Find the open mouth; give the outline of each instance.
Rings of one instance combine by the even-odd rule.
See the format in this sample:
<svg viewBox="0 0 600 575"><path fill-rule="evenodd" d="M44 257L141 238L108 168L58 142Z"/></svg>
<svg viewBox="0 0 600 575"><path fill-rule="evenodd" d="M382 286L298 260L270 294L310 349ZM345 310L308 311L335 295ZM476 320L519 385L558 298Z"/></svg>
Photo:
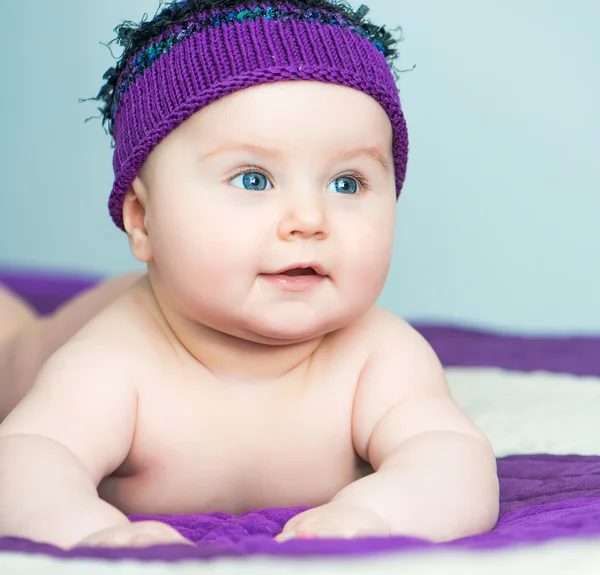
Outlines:
<svg viewBox="0 0 600 575"><path fill-rule="evenodd" d="M302 276L319 275L312 267L297 267L299 268L294 268L281 273L281 275L284 275L292 277Z"/></svg>
<svg viewBox="0 0 600 575"><path fill-rule="evenodd" d="M297 292L308 291L314 288L327 279L328 275L324 267L319 262L307 262L294 264L287 268L283 268L278 271L265 274L262 276L278 288L284 291Z"/></svg>

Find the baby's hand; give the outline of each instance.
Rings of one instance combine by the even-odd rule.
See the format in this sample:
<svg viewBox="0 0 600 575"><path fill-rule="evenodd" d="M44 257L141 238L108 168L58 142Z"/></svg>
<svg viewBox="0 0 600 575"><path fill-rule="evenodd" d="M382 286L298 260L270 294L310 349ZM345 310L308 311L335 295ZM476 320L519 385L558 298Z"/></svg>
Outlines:
<svg viewBox="0 0 600 575"><path fill-rule="evenodd" d="M156 521L142 521L108 528L90 535L76 545L79 547L143 547L161 544L183 544L194 545L192 542L185 538L173 528L163 523Z"/></svg>
<svg viewBox="0 0 600 575"><path fill-rule="evenodd" d="M390 526L383 519L373 512L365 508L337 501L321 506L304 512L291 519L285 526L282 532L275 539L280 542L295 538L349 538L371 536L383 536L390 535Z"/></svg>

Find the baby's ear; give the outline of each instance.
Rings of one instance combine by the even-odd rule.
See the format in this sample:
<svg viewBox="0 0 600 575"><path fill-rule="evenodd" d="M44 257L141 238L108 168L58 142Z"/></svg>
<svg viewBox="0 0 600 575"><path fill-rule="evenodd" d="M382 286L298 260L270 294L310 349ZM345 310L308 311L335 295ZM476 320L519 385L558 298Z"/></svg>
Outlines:
<svg viewBox="0 0 600 575"><path fill-rule="evenodd" d="M132 184L126 194L123 203L123 221L125 229L128 235L130 246L132 253L137 260L143 263L149 263L152 259L152 252L147 223L147 214L146 210L148 195L146 188L141 180L138 176Z"/></svg>

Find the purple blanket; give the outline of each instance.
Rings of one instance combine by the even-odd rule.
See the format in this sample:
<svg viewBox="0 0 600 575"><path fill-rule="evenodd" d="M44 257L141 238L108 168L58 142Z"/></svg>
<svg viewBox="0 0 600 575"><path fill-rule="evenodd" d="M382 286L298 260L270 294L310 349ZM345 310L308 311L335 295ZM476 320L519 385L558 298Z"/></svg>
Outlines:
<svg viewBox="0 0 600 575"><path fill-rule="evenodd" d="M496 528L492 532L440 545L402 537L355 540L323 540L291 541L278 545L272 540L287 520L303 508L260 510L236 517L222 512L206 515L160 517L197 543L196 548L184 546L159 546L143 549L95 549L64 552L51 546L13 538L0 538L0 551L40 553L66 557L93 557L108 559L174 560L260 554L294 556L325 555L332 556L446 547L469 549L488 549L543 542L555 539L600 536L600 457L582 456L552 456L543 454L505 457L497 461L501 485L501 515ZM525 371L539 369L584 375L600 375L600 338L534 338L497 335L470 330L427 326L419 328L436 350L445 365L494 366ZM49 312L71 295L88 286L93 280L70 278L65 279L21 274L0 274L0 280L24 295L42 312Z"/></svg>

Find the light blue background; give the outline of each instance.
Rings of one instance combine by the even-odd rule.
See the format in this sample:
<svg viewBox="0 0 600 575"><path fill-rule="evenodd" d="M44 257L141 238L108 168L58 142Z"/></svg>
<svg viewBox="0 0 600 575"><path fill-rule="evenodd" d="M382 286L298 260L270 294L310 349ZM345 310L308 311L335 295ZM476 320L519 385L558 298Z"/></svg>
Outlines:
<svg viewBox="0 0 600 575"><path fill-rule="evenodd" d="M600 205L600 64L600 4L594 0L401 0L370 0L372 20L405 29L399 67L417 69L401 75L400 86L411 139L409 174L400 203L395 259L380 303L404 317L529 333L600 333L599 285ZM98 120L85 124L84 120L95 113L95 103L79 104L77 99L97 94L103 72L113 63L108 50L98 42L113 39L113 27L124 18L138 20L144 11L155 13L155 0L34 0L24 4L3 0L0 12L3 26L3 51L0 98L2 121L0 160L0 267L33 268L109 275L139 267L129 253L126 238L112 226L105 207L112 179L111 148Z"/></svg>

